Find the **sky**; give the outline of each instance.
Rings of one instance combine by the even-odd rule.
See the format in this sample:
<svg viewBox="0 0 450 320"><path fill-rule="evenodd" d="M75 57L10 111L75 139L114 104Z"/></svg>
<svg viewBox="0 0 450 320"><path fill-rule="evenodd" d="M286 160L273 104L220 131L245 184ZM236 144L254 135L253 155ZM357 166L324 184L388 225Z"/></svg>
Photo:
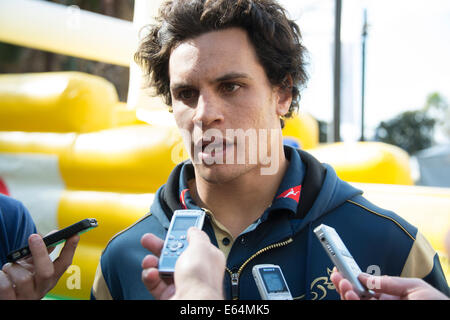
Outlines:
<svg viewBox="0 0 450 320"><path fill-rule="evenodd" d="M366 136L372 136L375 128L380 121L387 120L406 110L415 110L422 107L430 93L438 92L450 102L450 1L446 0L343 0L342 17L342 95L341 132L343 140L357 140L360 135L361 83L361 34L363 23L363 12L366 8L369 26L366 50L366 88L365 111ZM331 122L333 118L333 72L334 0L279 0L288 10L291 17L297 21L302 32L304 43L309 51L309 67L310 81L303 91L301 103L302 111L308 112L318 119Z"/></svg>

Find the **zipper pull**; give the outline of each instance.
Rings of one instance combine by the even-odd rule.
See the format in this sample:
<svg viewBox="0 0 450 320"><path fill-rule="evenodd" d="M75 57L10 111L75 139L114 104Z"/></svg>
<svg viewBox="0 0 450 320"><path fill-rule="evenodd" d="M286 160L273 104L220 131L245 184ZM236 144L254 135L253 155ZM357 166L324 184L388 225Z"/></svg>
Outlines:
<svg viewBox="0 0 450 320"><path fill-rule="evenodd" d="M231 286L232 295L232 299L234 300L238 300L239 292L239 273L232 273L231 276L231 282L232 288Z"/></svg>

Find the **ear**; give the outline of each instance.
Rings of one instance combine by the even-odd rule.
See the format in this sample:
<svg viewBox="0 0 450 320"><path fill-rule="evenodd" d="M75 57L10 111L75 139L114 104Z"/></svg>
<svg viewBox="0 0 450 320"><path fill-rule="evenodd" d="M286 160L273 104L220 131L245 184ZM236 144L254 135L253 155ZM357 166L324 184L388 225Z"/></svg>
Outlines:
<svg viewBox="0 0 450 320"><path fill-rule="evenodd" d="M293 82L292 78L290 74L288 74L280 85L276 86L276 94L277 104L276 109L277 115L282 117L283 116L288 112L291 105L292 99L292 92Z"/></svg>

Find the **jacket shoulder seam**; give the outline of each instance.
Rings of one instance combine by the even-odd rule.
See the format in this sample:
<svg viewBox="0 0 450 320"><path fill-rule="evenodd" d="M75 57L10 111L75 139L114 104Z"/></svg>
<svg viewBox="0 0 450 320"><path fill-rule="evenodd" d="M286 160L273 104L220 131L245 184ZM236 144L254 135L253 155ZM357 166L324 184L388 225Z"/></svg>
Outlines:
<svg viewBox="0 0 450 320"><path fill-rule="evenodd" d="M368 208L365 206L361 204L351 200L345 200L348 202L355 205L360 207L371 213L383 218L389 220L397 225L402 231L406 233L406 235L414 241L416 240L401 224L401 223L396 220L395 219L384 214L380 213Z"/></svg>
<svg viewBox="0 0 450 320"><path fill-rule="evenodd" d="M141 218L136 221L135 222L124 229L120 231L111 237L111 238L107 243L102 253L103 254L110 244L114 239L130 229L145 219L151 216L152 214L153 213L149 212Z"/></svg>

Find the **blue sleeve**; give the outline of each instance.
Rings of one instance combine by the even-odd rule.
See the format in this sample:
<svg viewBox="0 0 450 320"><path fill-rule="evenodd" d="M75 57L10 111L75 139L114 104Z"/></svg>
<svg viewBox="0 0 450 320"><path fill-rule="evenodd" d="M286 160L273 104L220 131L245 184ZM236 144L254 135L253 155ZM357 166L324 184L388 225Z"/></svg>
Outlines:
<svg viewBox="0 0 450 320"><path fill-rule="evenodd" d="M29 235L37 232L36 227L29 212L22 203L12 198L0 194L0 268L7 262L6 257L9 252L27 245Z"/></svg>
<svg viewBox="0 0 450 320"><path fill-rule="evenodd" d="M436 253L433 258L433 268L431 272L425 277L422 279L446 295L450 298L450 288L447 283L442 267L440 263L438 254Z"/></svg>

